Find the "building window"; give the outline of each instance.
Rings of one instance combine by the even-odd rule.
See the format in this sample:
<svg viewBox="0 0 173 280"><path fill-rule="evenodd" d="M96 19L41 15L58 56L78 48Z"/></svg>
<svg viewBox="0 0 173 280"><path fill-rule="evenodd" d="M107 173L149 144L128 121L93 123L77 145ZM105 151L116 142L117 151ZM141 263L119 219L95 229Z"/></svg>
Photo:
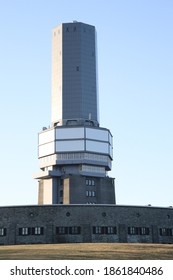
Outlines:
<svg viewBox="0 0 173 280"><path fill-rule="evenodd" d="M68 227L56 227L56 234L63 235L64 234L68 234Z"/></svg>
<svg viewBox="0 0 173 280"><path fill-rule="evenodd" d="M19 228L19 235L29 235L30 233L30 229L27 227L21 227L23 228Z"/></svg>
<svg viewBox="0 0 173 280"><path fill-rule="evenodd" d="M96 192L95 191L87 190L86 191L86 197L95 197L96 196Z"/></svg>
<svg viewBox="0 0 173 280"><path fill-rule="evenodd" d="M117 232L116 231L116 227L110 226L106 227L104 229L105 232L103 233L108 234L116 234Z"/></svg>
<svg viewBox="0 0 173 280"><path fill-rule="evenodd" d="M100 226L94 226L93 229L93 234L102 234L103 232L102 231L102 227Z"/></svg>
<svg viewBox="0 0 173 280"><path fill-rule="evenodd" d="M44 228L42 227L34 227L36 228L32 228L32 234L35 235L43 235Z"/></svg>
<svg viewBox="0 0 173 280"><path fill-rule="evenodd" d="M140 228L139 229L139 234L142 235L149 235L149 228L147 227L142 227Z"/></svg>
<svg viewBox="0 0 173 280"><path fill-rule="evenodd" d="M82 229L78 226L72 226L74 227L69 227L69 234L80 234L81 230Z"/></svg>
<svg viewBox="0 0 173 280"><path fill-rule="evenodd" d="M149 235L149 228L147 227L128 227L128 234L131 235Z"/></svg>
<svg viewBox="0 0 173 280"><path fill-rule="evenodd" d="M5 228L0 228L0 238L2 236L6 236L7 232L7 229Z"/></svg>
<svg viewBox="0 0 173 280"><path fill-rule="evenodd" d="M87 186L95 186L95 180L91 179L86 179L86 182L85 182Z"/></svg>
<svg viewBox="0 0 173 280"><path fill-rule="evenodd" d="M79 71L79 66L76 66L76 71Z"/></svg>
<svg viewBox="0 0 173 280"><path fill-rule="evenodd" d="M92 197L95 197L96 196L96 192L94 191L92 191Z"/></svg>
<svg viewBox="0 0 173 280"><path fill-rule="evenodd" d="M171 228L160 228L159 231L160 235L163 236L173 236L173 229Z"/></svg>
<svg viewBox="0 0 173 280"><path fill-rule="evenodd" d="M33 228L29 227L21 227L23 228L19 228L19 234L20 236L33 235L43 235L44 233L44 228L42 227L31 227Z"/></svg>
<svg viewBox="0 0 173 280"><path fill-rule="evenodd" d="M94 226L93 229L93 234L117 234L117 230L116 227L112 226Z"/></svg>
<svg viewBox="0 0 173 280"><path fill-rule="evenodd" d="M56 227L56 234L60 235L71 234L80 234L81 232L81 227L77 226L72 226L70 227Z"/></svg>

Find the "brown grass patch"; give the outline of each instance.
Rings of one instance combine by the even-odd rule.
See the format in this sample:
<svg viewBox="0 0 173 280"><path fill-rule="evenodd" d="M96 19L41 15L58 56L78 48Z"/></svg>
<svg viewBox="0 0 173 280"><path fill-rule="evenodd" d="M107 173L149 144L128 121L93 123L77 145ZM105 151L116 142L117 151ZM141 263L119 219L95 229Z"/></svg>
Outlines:
<svg viewBox="0 0 173 280"><path fill-rule="evenodd" d="M151 260L173 260L173 244L134 244L112 243L77 243L75 244L46 244L26 245L22 245L0 246L0 260L25 260L29 259L38 260L49 260L53 259L58 260L74 260L78 259L83 260L90 260L94 259L97 260L101 259L118 260Z"/></svg>

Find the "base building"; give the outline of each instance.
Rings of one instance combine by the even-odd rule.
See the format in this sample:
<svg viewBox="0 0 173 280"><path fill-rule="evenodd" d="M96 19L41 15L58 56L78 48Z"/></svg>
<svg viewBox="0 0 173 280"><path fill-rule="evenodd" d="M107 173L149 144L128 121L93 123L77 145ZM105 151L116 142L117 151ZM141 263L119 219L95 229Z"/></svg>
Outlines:
<svg viewBox="0 0 173 280"><path fill-rule="evenodd" d="M19 244L43 244L47 243L51 244L60 243L113 243L168 243L173 244L173 208L168 207L132 206L110 205L39 205L35 206L22 206L0 207L0 245Z"/></svg>

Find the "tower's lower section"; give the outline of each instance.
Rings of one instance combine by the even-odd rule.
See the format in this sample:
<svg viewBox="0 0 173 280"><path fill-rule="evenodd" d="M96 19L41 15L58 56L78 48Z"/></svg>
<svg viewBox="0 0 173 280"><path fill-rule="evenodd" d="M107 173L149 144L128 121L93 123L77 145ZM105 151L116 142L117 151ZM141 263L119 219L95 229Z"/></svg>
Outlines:
<svg viewBox="0 0 173 280"><path fill-rule="evenodd" d="M70 174L72 175L65 175L65 176L42 179L39 182L39 194L38 203L41 204L115 204L114 179L107 177L101 178L103 177L92 177Z"/></svg>
<svg viewBox="0 0 173 280"><path fill-rule="evenodd" d="M109 130L105 128L101 128L97 126L79 126L68 125L64 126L54 126L48 129L44 128L42 132L39 133L39 143L38 152L41 171L34 176L39 182L39 196L38 203L41 204L115 204L115 200L114 179L107 176L107 172L111 169L113 149L112 140L112 136Z"/></svg>

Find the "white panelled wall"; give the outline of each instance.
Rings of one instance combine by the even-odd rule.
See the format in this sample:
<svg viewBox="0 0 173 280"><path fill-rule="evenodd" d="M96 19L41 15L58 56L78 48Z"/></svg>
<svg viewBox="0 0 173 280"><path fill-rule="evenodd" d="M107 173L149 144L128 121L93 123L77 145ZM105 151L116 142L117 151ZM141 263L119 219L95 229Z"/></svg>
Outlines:
<svg viewBox="0 0 173 280"><path fill-rule="evenodd" d="M54 127L43 131L39 135L39 158L50 155L55 153L64 152L87 152L85 151L96 153L109 155L112 160L112 148L113 150L112 141L112 135L108 129L95 127L94 128L78 127Z"/></svg>

